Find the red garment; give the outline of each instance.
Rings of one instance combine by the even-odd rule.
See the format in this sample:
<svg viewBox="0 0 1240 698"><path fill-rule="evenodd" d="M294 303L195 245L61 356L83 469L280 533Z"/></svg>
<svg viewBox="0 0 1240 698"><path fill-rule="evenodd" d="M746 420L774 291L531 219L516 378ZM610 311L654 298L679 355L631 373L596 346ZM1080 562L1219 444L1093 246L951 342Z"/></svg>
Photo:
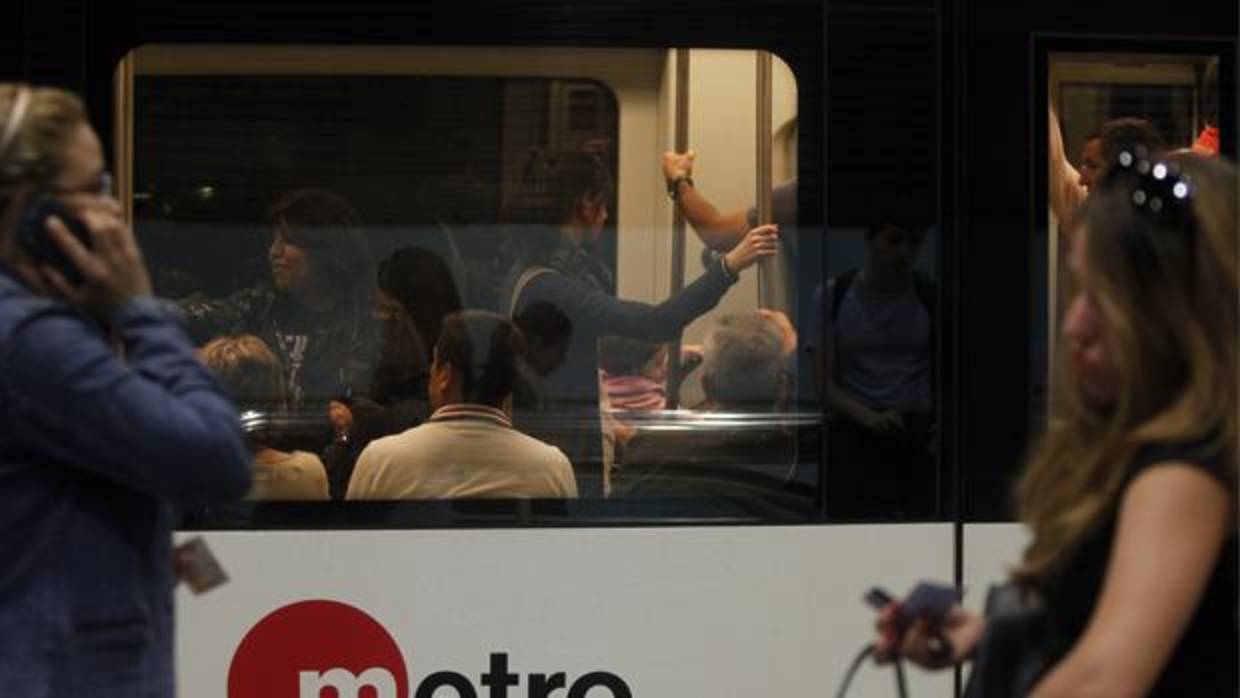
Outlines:
<svg viewBox="0 0 1240 698"><path fill-rule="evenodd" d="M1215 126L1206 126L1201 131L1194 142L1192 148L1195 152L1207 155L1218 156L1220 147L1219 138L1219 129Z"/></svg>

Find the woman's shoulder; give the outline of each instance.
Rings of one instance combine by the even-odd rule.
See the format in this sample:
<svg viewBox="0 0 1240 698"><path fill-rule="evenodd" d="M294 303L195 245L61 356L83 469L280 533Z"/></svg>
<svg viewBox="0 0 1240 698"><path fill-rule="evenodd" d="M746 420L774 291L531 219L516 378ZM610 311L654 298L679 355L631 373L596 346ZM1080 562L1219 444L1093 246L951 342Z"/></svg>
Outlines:
<svg viewBox="0 0 1240 698"><path fill-rule="evenodd" d="M0 288L0 325L6 333L25 324L28 320L43 315L55 315L72 316L73 312L67 305L51 298L34 294L15 286L11 288Z"/></svg>
<svg viewBox="0 0 1240 698"><path fill-rule="evenodd" d="M296 450L291 452L287 463L289 467L305 470L310 470L312 474L316 473L324 468L321 458L316 454L306 451Z"/></svg>
<svg viewBox="0 0 1240 698"><path fill-rule="evenodd" d="M1202 436L1175 440L1151 441L1142 444L1133 456L1129 469L1129 478L1134 478L1151 468L1172 464L1180 464L1198 468L1223 482L1229 488L1233 478L1228 473L1227 460L1228 454L1217 431L1212 431Z"/></svg>

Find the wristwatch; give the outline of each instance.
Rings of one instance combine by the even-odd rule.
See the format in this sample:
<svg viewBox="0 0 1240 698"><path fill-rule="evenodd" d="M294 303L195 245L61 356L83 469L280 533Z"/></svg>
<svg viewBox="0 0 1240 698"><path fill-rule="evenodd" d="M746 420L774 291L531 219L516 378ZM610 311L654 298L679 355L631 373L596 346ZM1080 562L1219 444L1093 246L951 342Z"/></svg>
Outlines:
<svg viewBox="0 0 1240 698"><path fill-rule="evenodd" d="M693 187L694 183L693 180L690 176L681 174L676 177L667 183L667 190L668 196L673 200L678 199L680 184L685 183Z"/></svg>

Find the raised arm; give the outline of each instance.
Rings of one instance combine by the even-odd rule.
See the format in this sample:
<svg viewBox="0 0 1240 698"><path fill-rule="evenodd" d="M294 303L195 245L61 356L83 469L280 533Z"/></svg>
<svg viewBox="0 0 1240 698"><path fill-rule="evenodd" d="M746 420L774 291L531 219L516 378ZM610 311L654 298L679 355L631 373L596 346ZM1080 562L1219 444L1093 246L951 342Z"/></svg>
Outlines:
<svg viewBox="0 0 1240 698"><path fill-rule="evenodd" d="M1048 108L1048 170L1050 203L1052 211L1062 228L1070 223L1087 194L1087 190L1080 183L1080 174L1067 157L1058 118L1053 108Z"/></svg>
<svg viewBox="0 0 1240 698"><path fill-rule="evenodd" d="M688 178L692 177L693 165L696 154L692 149L685 153L665 152L663 156L663 170L666 182L680 211L705 245L717 251L725 252L731 249L743 238L749 227L748 212L743 208L722 213L700 192Z"/></svg>
<svg viewBox="0 0 1240 698"><path fill-rule="evenodd" d="M657 342L670 340L691 321L714 307L740 273L755 263L758 259L776 254L778 250L778 228L773 225L764 225L753 229L722 258L691 284L657 305L618 299L577 280L558 274L544 274L534 278L522 294L523 304L540 300L552 303L568 316L575 325L581 324L595 327L603 334L610 334Z"/></svg>
<svg viewBox="0 0 1240 698"><path fill-rule="evenodd" d="M1185 463L1166 463L1148 468L1129 485L1121 503L1115 540L1098 602L1082 637L1032 692L1036 698L1089 695L1104 696L1144 696L1153 687L1194 614L1206 588L1232 524L1233 498L1221 483L1201 469Z"/></svg>

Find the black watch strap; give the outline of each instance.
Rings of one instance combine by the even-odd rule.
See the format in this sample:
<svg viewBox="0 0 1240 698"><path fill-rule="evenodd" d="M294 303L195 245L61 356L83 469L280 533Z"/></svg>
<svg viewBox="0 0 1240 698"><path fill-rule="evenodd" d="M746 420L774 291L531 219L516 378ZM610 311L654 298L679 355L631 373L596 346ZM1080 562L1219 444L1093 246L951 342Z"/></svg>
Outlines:
<svg viewBox="0 0 1240 698"><path fill-rule="evenodd" d="M674 200L678 199L680 186L682 183L686 183L691 186L695 186L693 180L689 175L679 175L667 183L667 192L670 198Z"/></svg>

